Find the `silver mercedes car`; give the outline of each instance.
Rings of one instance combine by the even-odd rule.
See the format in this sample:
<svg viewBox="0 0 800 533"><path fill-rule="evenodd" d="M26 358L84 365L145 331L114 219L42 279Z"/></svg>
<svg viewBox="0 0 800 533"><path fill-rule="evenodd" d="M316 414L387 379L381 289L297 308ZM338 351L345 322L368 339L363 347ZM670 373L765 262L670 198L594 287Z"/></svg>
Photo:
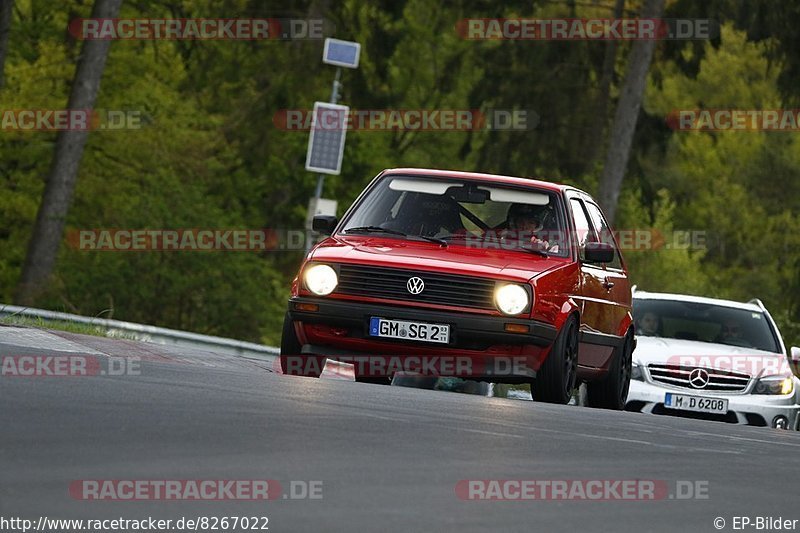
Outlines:
<svg viewBox="0 0 800 533"><path fill-rule="evenodd" d="M786 429L800 430L800 381L796 375L800 358L800 349L793 347L788 354L775 322L759 299L746 303L677 294L651 293L636 291L633 296L633 311L637 344L633 355L632 376L625 409L632 411Z"/></svg>

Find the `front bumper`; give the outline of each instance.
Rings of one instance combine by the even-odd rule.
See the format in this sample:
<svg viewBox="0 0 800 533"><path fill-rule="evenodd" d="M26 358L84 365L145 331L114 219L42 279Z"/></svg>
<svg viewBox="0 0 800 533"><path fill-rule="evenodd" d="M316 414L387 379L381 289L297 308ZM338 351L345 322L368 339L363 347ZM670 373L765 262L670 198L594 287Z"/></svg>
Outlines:
<svg viewBox="0 0 800 533"><path fill-rule="evenodd" d="M306 297L295 297L289 300L289 317L295 324L304 355L321 355L349 363L348 358L367 356L372 359L388 356L395 358L446 357L466 358L469 362L468 375L457 376L477 379L490 377L496 380L505 371L510 377L533 378L557 335L557 329L552 325L529 319L414 308L356 301ZM449 324L451 329L450 343L443 345L414 341L378 338L368 335L370 317L376 317L432 323ZM374 377L382 377L400 369L408 370L396 361L392 364L368 364L366 371L355 373ZM528 333L511 333L505 330L505 324L521 324L529 327ZM520 358L515 362L510 362L512 369L504 362L499 374L496 362L505 357ZM298 307L306 304L317 305L317 311L302 310ZM452 365L434 371L441 375L453 375L448 370Z"/></svg>
<svg viewBox="0 0 800 533"><path fill-rule="evenodd" d="M787 429L800 430L800 407L796 404L795 393L784 396L741 394L721 394L716 391L693 390L675 387L665 387L655 383L631 380L626 406L626 410L647 413L758 426L772 427L775 417L784 416L788 421ZM672 409L664 407L665 394L669 392L684 395L728 399L728 413L725 415L701 413Z"/></svg>

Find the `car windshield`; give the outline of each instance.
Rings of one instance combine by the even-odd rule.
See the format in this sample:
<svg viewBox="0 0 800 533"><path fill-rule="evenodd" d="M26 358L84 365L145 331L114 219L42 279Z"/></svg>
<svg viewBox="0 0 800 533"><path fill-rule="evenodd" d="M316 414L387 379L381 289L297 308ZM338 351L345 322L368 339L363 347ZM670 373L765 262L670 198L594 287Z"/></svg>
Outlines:
<svg viewBox="0 0 800 533"><path fill-rule="evenodd" d="M548 255L566 257L569 251L565 241L564 219L557 194L542 189L513 187L492 183L479 183L467 180L400 176L393 175L382 178L356 206L340 231L345 234L380 234L387 237L402 238L418 238L437 241L443 244L454 243L476 248L533 251Z"/></svg>
<svg viewBox="0 0 800 533"><path fill-rule="evenodd" d="M671 300L634 298L633 313L637 335L700 341L762 350L776 353L780 353L772 328L763 312L746 310L719 305Z"/></svg>

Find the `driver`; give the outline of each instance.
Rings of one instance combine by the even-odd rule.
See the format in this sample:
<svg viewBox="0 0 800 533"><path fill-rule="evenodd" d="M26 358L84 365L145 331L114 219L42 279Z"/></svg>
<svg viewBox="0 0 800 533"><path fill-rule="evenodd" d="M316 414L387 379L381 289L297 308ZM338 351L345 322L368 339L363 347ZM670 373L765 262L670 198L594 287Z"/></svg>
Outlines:
<svg viewBox="0 0 800 533"><path fill-rule="evenodd" d="M741 332L741 325L736 320L728 319L723 322L718 338L720 342L728 344L736 344L740 343L742 339Z"/></svg>
<svg viewBox="0 0 800 533"><path fill-rule="evenodd" d="M660 319L654 312L649 311L644 313L638 322L636 332L638 335L651 336L658 336L660 329Z"/></svg>
<svg viewBox="0 0 800 533"><path fill-rule="evenodd" d="M521 244L528 244L533 245L537 248L546 250L550 250L550 243L543 238L545 224L551 212L549 206L515 203L510 206L508 212L506 222L507 228L512 232L510 237L518 239Z"/></svg>

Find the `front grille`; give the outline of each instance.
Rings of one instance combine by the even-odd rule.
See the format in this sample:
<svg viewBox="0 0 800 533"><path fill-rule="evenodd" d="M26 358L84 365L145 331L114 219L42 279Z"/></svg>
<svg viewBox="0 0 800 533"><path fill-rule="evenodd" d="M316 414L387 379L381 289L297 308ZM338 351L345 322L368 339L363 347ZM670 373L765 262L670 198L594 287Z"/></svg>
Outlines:
<svg viewBox="0 0 800 533"><path fill-rule="evenodd" d="M750 380L750 375L743 373L707 368L700 368L708 373L708 384L703 388L694 387L690 381L690 375L700 367L673 365L649 364L648 368L652 381L696 391L711 391L740 392L745 390Z"/></svg>
<svg viewBox="0 0 800 533"><path fill-rule="evenodd" d="M495 281L490 279L432 272L346 264L341 264L339 271L339 283L334 293L369 297L481 309L495 309L493 298ZM416 295L410 293L407 288L408 279L415 276L424 280L424 290Z"/></svg>

